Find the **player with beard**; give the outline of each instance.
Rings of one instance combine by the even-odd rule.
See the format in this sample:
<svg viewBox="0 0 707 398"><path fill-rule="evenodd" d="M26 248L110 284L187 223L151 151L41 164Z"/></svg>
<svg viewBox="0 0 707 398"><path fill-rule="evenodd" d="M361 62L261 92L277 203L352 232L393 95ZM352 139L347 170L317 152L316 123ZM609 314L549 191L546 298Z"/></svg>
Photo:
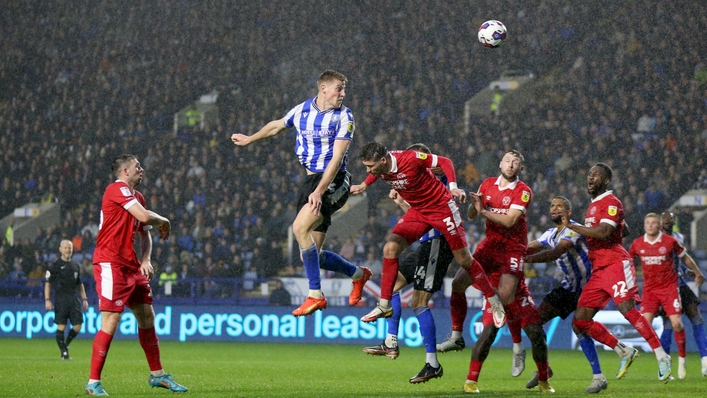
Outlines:
<svg viewBox="0 0 707 398"><path fill-rule="evenodd" d="M360 319L365 322L372 322L379 318L389 318L393 313L391 302L394 285L398 276L399 264L399 257L404 249L431 229L436 229L443 234L456 260L465 272L470 273L469 278L476 281L484 295L491 304L494 311L494 321L501 325L505 322L505 314L499 298L490 284L483 269L478 264L474 266L468 246L463 224L455 198L464 203L467 194L457 187L454 166L450 159L440 156L412 150L390 151L383 145L377 142L369 142L360 149L360 157L369 174L362 184L351 186L351 194L361 194L370 185L380 178L387 182L410 207L393 229L384 248L384 260L381 278L381 299L377 306L368 314ZM442 375L442 367L436 361L436 351L434 320L427 304L422 301L414 303L420 306L413 309L420 323L428 361L425 366L413 380L423 381ZM449 190L429 169L440 166L448 180Z"/></svg>
<svg viewBox="0 0 707 398"><path fill-rule="evenodd" d="M613 173L612 169L604 163L597 163L589 171L587 180L588 192L593 199L586 213L584 226L572 224L567 216L562 216L562 226L586 237L589 250L589 258L592 264L592 275L581 293L573 321L573 329L577 335L585 334L615 350L621 356L620 367L615 378L620 379L625 375L629 367L638 355L638 350L624 345L602 324L593 320L594 315L613 299L617 308L653 349L659 364L658 379L667 383L671 374L671 359L661 346L658 337L648 321L636 308L636 300L639 299L634 267L628 253L622 245L622 234L624 227L624 212L622 202L608 189Z"/></svg>
<svg viewBox="0 0 707 398"><path fill-rule="evenodd" d="M101 328L93 340L89 379L85 389L87 395L108 396L101 382L101 375L112 340L120 323L125 306L131 309L137 322L139 342L145 354L150 370L148 384L152 387L166 388L173 392L186 392L187 388L177 383L171 374L166 374L162 367L158 338L155 329L155 313L152 305L153 297L149 281L155 274L151 263L152 241L150 230L156 225L160 239L166 240L172 231L169 219L145 208L145 197L135 189L142 181L144 170L134 155L124 154L115 158L112 163L112 170L117 180L107 187L102 198L99 230L93 258L94 271L101 315ZM134 246L134 241L138 233L142 257L137 256Z"/></svg>

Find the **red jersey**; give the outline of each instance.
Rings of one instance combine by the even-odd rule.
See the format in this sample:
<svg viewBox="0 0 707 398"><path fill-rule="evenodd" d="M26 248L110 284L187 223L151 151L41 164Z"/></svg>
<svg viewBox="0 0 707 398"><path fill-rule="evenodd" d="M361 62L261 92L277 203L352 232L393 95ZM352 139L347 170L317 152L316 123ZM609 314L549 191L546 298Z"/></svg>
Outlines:
<svg viewBox="0 0 707 398"><path fill-rule="evenodd" d="M678 278L673 259L675 255L682 257L686 254L685 249L677 240L670 236L660 232L657 239L653 242L648 241L647 235L634 240L630 248L629 253L631 258L639 257L644 276L644 291L654 289L660 289L667 286L672 287L677 286Z"/></svg>
<svg viewBox="0 0 707 398"><path fill-rule="evenodd" d="M486 238L495 245L498 244L502 245L510 251L525 251L527 247L527 236L528 230L525 216L529 205L532 199L532 191L527 185L518 179L512 183L503 188L499 187L501 177L491 177L483 181L478 191L478 195L482 195L481 202L482 207L491 212L498 214L507 214L510 209L516 209L522 211L523 215L510 229L486 219Z"/></svg>
<svg viewBox="0 0 707 398"><path fill-rule="evenodd" d="M453 200L451 193L447 188L429 169L438 166L439 156L432 154L428 154L410 150L390 151L392 162L390 171L379 176L384 180L411 206L422 212L430 208L448 207L448 203ZM445 171L450 182L455 182L453 168L451 172ZM367 186L375 180L375 176L369 175L365 182Z"/></svg>
<svg viewBox="0 0 707 398"><path fill-rule="evenodd" d="M120 264L139 269L140 263L134 247L135 234L142 225L127 209L138 202L145 207L145 200L142 194L136 190L131 190L127 184L119 180L106 187L102 200L99 229L93 260L94 264L107 262Z"/></svg>
<svg viewBox="0 0 707 398"><path fill-rule="evenodd" d="M607 191L593 199L585 215L585 227L595 227L600 225L600 223L607 223L611 225L615 228L612 234L606 239L586 238L589 251L589 257L593 269L598 269L614 263L629 259L628 253L622 245L622 234L624 227L624 210L621 201L609 191Z"/></svg>

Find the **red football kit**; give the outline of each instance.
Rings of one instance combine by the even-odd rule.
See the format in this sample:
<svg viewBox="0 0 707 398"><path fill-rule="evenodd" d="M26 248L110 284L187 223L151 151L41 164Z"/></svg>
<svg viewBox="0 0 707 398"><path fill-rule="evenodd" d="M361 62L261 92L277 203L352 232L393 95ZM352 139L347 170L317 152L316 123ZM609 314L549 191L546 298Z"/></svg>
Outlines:
<svg viewBox="0 0 707 398"><path fill-rule="evenodd" d="M586 238L589 251L589 258L592 264L592 275L582 291L577 307L603 308L612 298L616 304L631 299L640 302L635 277L635 269L627 252L622 245L622 234L624 226L624 210L621 202L610 190L593 199L585 215L585 227L595 227L603 223L607 223L614 227L612 234L606 239Z"/></svg>
<svg viewBox="0 0 707 398"><path fill-rule="evenodd" d="M520 278L523 274L523 265L521 259L527 248L527 224L525 216L532 199L532 191L525 183L517 179L512 183L503 188L499 185L502 177L492 177L483 181L477 193L481 196L481 205L488 211L498 214L507 214L510 209L520 210L523 214L510 229L486 219L486 237L478 245L473 255L475 260L480 262L486 271L498 268L502 274L511 274Z"/></svg>
<svg viewBox="0 0 707 398"><path fill-rule="evenodd" d="M521 316L520 323L521 328L525 328L529 324L541 323L541 317L526 283L525 277L521 277L516 288L515 298L515 302L520 308L520 312ZM482 322L484 326L494 325L492 308L485 299L482 309ZM498 288L501 273L497 272L493 272L488 277L489 281L494 288ZM507 313L508 320L513 321L513 313Z"/></svg>
<svg viewBox="0 0 707 398"><path fill-rule="evenodd" d="M133 242L138 231L149 227L139 222L127 209L139 202L144 208L145 200L142 194L136 190L131 190L127 184L119 180L107 186L102 199L99 229L96 246L93 257L94 273L99 300L99 310L104 311L122 312L125 305L130 306L136 304L152 304L152 297L149 281L140 273L140 261L135 251Z"/></svg>
<svg viewBox="0 0 707 398"><path fill-rule="evenodd" d="M646 313L658 314L658 308L662 305L667 315L682 315L682 309L679 291L678 277L673 259L675 255L682 258L686 253L685 249L675 238L660 232L655 241L650 242L647 235L634 240L629 251L630 258L639 257L644 276L644 281L642 301L642 310Z"/></svg>
<svg viewBox="0 0 707 398"><path fill-rule="evenodd" d="M449 159L432 154L428 154L410 150L390 151L392 162L390 171L379 176L407 202L411 207L402 217L394 228L392 232L404 238L410 245L433 227L444 235L452 251L467 247L466 235L459 210L450 191L429 169L433 167L441 167L451 184L457 181L452 163ZM369 186L376 181L376 176L369 174L364 183Z"/></svg>

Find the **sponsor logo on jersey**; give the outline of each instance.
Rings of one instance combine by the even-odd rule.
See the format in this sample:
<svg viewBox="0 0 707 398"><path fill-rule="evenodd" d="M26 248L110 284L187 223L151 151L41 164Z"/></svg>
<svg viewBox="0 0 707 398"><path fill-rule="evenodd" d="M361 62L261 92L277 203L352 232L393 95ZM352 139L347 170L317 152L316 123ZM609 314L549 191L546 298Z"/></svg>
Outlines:
<svg viewBox="0 0 707 398"><path fill-rule="evenodd" d="M646 257L641 257L642 262L646 265L658 265L665 261L666 260L666 256L644 256Z"/></svg>
<svg viewBox="0 0 707 398"><path fill-rule="evenodd" d="M419 159L426 160L428 156L426 153L416 152L416 157Z"/></svg>
<svg viewBox="0 0 707 398"><path fill-rule="evenodd" d="M127 187L120 187L120 190L122 194L126 197L132 196L132 194L129 188Z"/></svg>
<svg viewBox="0 0 707 398"><path fill-rule="evenodd" d="M528 203L530 199L530 192L526 191L522 191L521 199L524 203Z"/></svg>
<svg viewBox="0 0 707 398"><path fill-rule="evenodd" d="M354 125L353 123L349 123L347 129L349 133L350 133L354 131Z"/></svg>
<svg viewBox="0 0 707 398"><path fill-rule="evenodd" d="M608 214L611 216L615 216L617 214L618 210L617 206L609 206L608 209Z"/></svg>
<svg viewBox="0 0 707 398"><path fill-rule="evenodd" d="M302 115L303 118L306 118L308 116L309 112L303 112Z"/></svg>

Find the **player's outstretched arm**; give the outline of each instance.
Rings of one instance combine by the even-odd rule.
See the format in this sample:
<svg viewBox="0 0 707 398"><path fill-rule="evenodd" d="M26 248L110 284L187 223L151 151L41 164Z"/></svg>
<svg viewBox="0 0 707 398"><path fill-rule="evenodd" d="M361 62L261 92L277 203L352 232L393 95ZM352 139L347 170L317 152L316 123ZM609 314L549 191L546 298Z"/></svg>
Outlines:
<svg viewBox="0 0 707 398"><path fill-rule="evenodd" d="M246 146L250 144L276 135L280 133L286 129L284 119L280 119L278 120L274 120L268 123L260 130L256 133L251 136L247 136L243 134L233 134L231 137L232 142L236 145L241 146Z"/></svg>
<svg viewBox="0 0 707 398"><path fill-rule="evenodd" d="M468 209L467 215L470 220L473 220L479 215L481 207L481 201L480 196L476 193L474 193L470 192L470 197L471 203Z"/></svg>
<svg viewBox="0 0 707 398"><path fill-rule="evenodd" d="M524 257L524 262L529 263L541 263L546 262L553 261L557 259L572 248L573 244L567 240L561 240L554 248L540 252ZM529 243L528 250L531 250L531 245Z"/></svg>
<svg viewBox="0 0 707 398"><path fill-rule="evenodd" d="M353 195L357 195L362 193L366 190L367 186L366 183L362 183L357 185L352 185L350 188L350 193Z"/></svg>

